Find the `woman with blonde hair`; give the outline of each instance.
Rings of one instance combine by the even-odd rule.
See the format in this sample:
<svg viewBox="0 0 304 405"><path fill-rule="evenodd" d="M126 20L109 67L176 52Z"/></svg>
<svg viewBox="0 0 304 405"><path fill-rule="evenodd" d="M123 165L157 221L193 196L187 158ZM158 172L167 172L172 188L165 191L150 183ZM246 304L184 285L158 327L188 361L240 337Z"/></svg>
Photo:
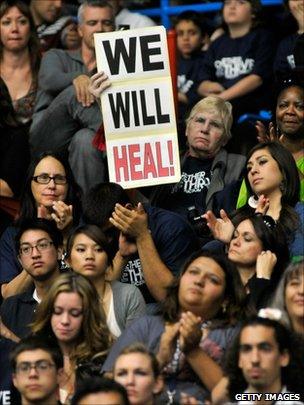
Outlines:
<svg viewBox="0 0 304 405"><path fill-rule="evenodd" d="M80 275L68 273L60 276L53 284L44 300L42 301L37 310L35 320L31 326L33 334L50 337L56 340L60 347L64 355L64 373L60 385L60 399L63 404L73 395L75 388L75 383L87 373L93 374L96 367L99 371L104 360L112 341L109 331L106 325L105 317L100 308L98 295L96 290L89 280Z"/></svg>
<svg viewBox="0 0 304 405"><path fill-rule="evenodd" d="M133 343L122 350L116 360L114 366L114 380L124 386L127 391L129 401L131 405L155 405L157 402L157 396L162 390L164 386L163 380L160 373L160 368L155 354L146 348L146 346L141 343Z"/></svg>

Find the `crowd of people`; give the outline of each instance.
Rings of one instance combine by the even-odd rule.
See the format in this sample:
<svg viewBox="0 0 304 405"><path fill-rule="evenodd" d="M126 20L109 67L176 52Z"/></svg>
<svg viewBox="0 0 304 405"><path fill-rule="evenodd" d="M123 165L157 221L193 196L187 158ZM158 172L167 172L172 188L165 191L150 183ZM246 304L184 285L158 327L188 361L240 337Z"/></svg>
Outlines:
<svg viewBox="0 0 304 405"><path fill-rule="evenodd" d="M133 12L123 0L79 0L66 4L61 0L2 0L0 6L0 199L18 204L18 213L14 218L1 211L0 256L0 405L56 405L257 404L304 404L304 346L304 78L303 44L304 0L287 0L285 5L296 29L280 41L263 24L263 8L259 0L224 0L220 13L221 23L214 31L205 17L194 10L184 11L173 20L177 41L177 115L181 162L181 179L176 183L126 190L120 185L109 181L100 97L111 85L111 77L97 71L94 41L94 33L153 26L157 23L142 14ZM261 109L273 109L273 117L270 123L259 114Z"/></svg>

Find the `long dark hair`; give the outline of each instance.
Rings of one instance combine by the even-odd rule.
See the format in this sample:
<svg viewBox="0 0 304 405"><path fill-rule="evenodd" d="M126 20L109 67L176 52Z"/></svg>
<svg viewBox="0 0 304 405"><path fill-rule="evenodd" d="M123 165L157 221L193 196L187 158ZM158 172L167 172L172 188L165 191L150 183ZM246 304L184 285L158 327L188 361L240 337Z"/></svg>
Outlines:
<svg viewBox="0 0 304 405"><path fill-rule="evenodd" d="M222 309L217 315L216 320L211 327L217 327L221 325L230 325L235 323L244 316L247 316L247 309L245 305L246 296L245 291L229 262L224 254L219 254L208 251L199 251L196 252L188 258L184 265L180 276L174 280L170 287L167 289L168 293L162 304L162 314L165 320L169 322L176 322L179 318L179 313L180 307L178 299L178 294L181 278L193 261L201 257L206 257L215 261L221 268L225 274L225 288L223 301L227 301L227 305L224 311Z"/></svg>
<svg viewBox="0 0 304 405"><path fill-rule="evenodd" d="M249 215L245 212L241 211L233 217L232 221L235 227L236 227L242 222L247 219L251 222L255 232L262 245L263 250L265 251L269 250L275 254L277 258L277 262L274 268L271 278L274 288L280 280L280 278L288 264L290 259L289 250L285 233L280 224L275 222L271 217L257 214Z"/></svg>
<svg viewBox="0 0 304 405"><path fill-rule="evenodd" d="M299 221L298 216L293 208L296 205L300 198L300 183L298 170L293 157L289 151L284 146L278 142L268 142L264 143L258 144L251 149L247 157L247 163L255 151L263 149L267 149L278 165L283 177L282 187L281 189L282 193L281 202L282 207L278 221L288 238L290 239L294 236L294 232L297 230ZM249 194L254 194L248 180L248 175L245 179L246 184ZM246 206L242 209L240 210L246 210Z"/></svg>
<svg viewBox="0 0 304 405"><path fill-rule="evenodd" d="M37 80L41 57L40 47L40 43L37 35L35 25L28 5L21 0L2 0L0 6L0 19L13 7L17 7L20 12L29 20L30 28L30 35L28 45L29 52L31 64L31 67L34 79ZM0 39L0 60L2 60L3 52L3 45Z"/></svg>
<svg viewBox="0 0 304 405"><path fill-rule="evenodd" d="M73 205L73 215L74 223L78 223L80 212L80 205L79 198L77 198L79 193L79 189L75 182L71 169L66 160L59 155L55 153L51 152L44 152L34 159L32 161L30 165L28 170L26 179L21 197L21 209L19 218L19 222L25 218L37 218L37 207L32 193L31 186L32 178L34 174L36 166L38 165L40 161L47 157L52 157L60 162L64 168L66 173L68 188L67 196L65 202L65 203Z"/></svg>

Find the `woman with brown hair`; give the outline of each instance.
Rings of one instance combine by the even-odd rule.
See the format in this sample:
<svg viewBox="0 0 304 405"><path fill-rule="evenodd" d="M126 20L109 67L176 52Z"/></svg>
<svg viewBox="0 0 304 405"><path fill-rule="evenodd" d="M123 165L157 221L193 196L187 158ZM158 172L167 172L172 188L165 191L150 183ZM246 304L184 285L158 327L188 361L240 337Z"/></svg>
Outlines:
<svg viewBox="0 0 304 405"><path fill-rule="evenodd" d="M112 339L106 325L105 317L101 310L99 303L99 298L96 290L92 284L87 279L80 275L68 273L58 277L48 292L48 294L38 307L35 319L31 327L33 333L42 336L50 337L57 341L64 355L64 372L62 380L60 384L60 396L62 404L66 402L74 392L75 385L80 378L87 373L92 374L96 373L96 368L100 370L106 354L112 342Z"/></svg>
<svg viewBox="0 0 304 405"><path fill-rule="evenodd" d="M19 195L21 189L23 177L29 162L28 129L32 117L37 88L37 78L40 60L39 42L28 6L22 0L3 0L0 5L0 89L1 93L0 110L0 128L2 128L1 141L1 147L0 184L0 195L10 197Z"/></svg>
<svg viewBox="0 0 304 405"><path fill-rule="evenodd" d="M121 350L131 343L136 342L141 342L150 350L156 354L164 377L166 387L162 404L169 399L179 401L182 392L202 400L207 398L209 393L222 377L221 362L228 345L236 333L235 326L244 313L244 291L240 283L235 280L228 263L224 255L218 255L206 252L198 252L189 258L185 264L180 278L176 280L168 290L168 294L163 303L162 314L157 316L146 316L136 321L127 329L123 333L114 345L102 369L107 372L111 371Z"/></svg>

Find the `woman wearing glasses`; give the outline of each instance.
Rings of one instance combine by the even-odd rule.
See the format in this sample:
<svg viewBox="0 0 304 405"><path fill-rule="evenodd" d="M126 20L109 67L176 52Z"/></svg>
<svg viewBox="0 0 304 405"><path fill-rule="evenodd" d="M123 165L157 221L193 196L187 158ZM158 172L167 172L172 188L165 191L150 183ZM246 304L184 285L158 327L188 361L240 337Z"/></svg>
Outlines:
<svg viewBox="0 0 304 405"><path fill-rule="evenodd" d="M0 275L1 293L4 298L21 292L28 288L30 279L26 272L20 268L15 249L15 236L18 230L18 224L25 219L38 217L55 221L57 226L65 235L73 223L77 224L79 217L79 203L76 198L77 187L75 183L70 169L65 161L53 153L44 153L31 163L25 184L22 200L20 216L15 226L7 228L3 234L0 241Z"/></svg>

